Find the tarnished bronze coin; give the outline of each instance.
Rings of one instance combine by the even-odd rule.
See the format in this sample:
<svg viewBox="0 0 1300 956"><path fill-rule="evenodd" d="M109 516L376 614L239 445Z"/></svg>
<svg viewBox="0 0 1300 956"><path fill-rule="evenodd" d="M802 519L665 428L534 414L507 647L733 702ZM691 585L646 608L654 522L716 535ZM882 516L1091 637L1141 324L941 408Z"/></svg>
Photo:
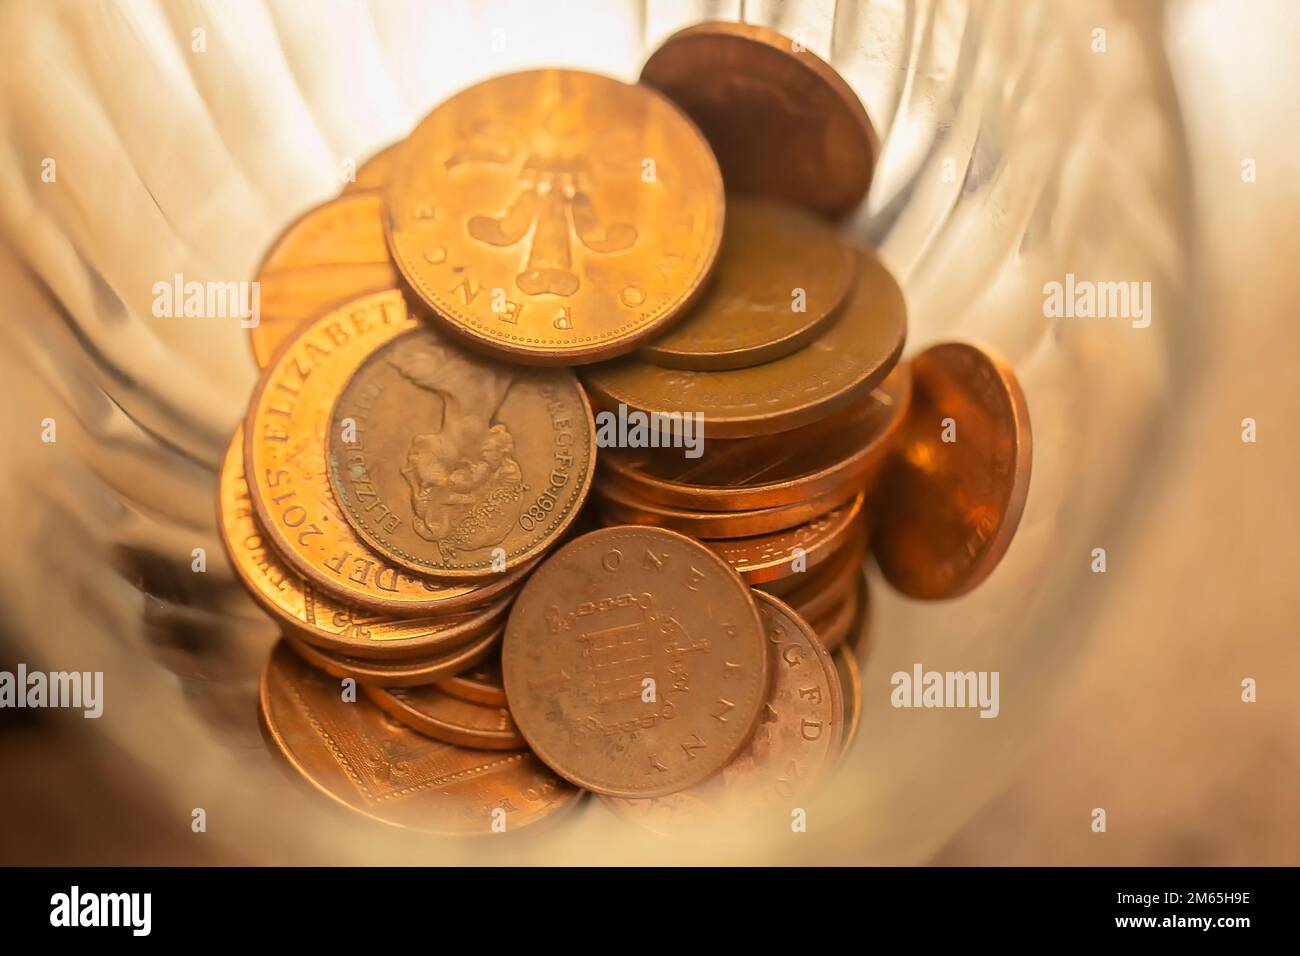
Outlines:
<svg viewBox="0 0 1300 956"><path fill-rule="evenodd" d="M512 610L501 653L509 707L524 737L546 764L574 783L600 793L633 797L663 795L698 783L728 763L748 740L766 697L768 668L763 633L751 592L728 565L692 539L668 530L629 526L598 530L571 542L543 563L525 584Z"/></svg>
<svg viewBox="0 0 1300 956"><path fill-rule="evenodd" d="M614 480L606 480L596 486L596 496L607 524L636 524L668 528L703 539L720 539L769 534L805 523L840 506L855 494L854 490L838 491L789 504L738 512L692 511L639 501L635 493Z"/></svg>
<svg viewBox="0 0 1300 956"><path fill-rule="evenodd" d="M399 278L388 253L382 226L382 195L361 192L345 195L312 209L289 227L272 246L256 273L260 299L260 322L248 331L258 367L266 367L278 347L300 326L330 308L365 294L396 288Z"/></svg>
<svg viewBox="0 0 1300 956"><path fill-rule="evenodd" d="M553 69L498 76L458 93L429 114L412 133L397 162L386 193L388 239L397 266L448 331L472 345L529 365L567 365L595 361L628 352L679 315L698 295L711 272L723 232L724 198L717 162L698 130L666 98L649 88L583 72Z"/></svg>
<svg viewBox="0 0 1300 956"><path fill-rule="evenodd" d="M759 25L730 22L708 22L689 27L669 37L642 67L641 81L664 92L696 122L715 151L729 191L759 195L794 202L828 217L839 217L856 208L868 191L879 149L878 137L857 95L830 65L778 32Z"/></svg>
<svg viewBox="0 0 1300 956"><path fill-rule="evenodd" d="M806 622L782 601L764 593L755 591L768 649L771 686L757 727L747 746L717 774L693 788L658 798L656 815L649 813L651 801L610 799L606 802L616 813L650 825L709 822L710 814L737 814L777 808L787 812L819 782L841 752L845 718L844 699L835 663ZM664 808L680 801L679 808Z"/></svg>
<svg viewBox="0 0 1300 956"><path fill-rule="evenodd" d="M417 327L400 292L392 291L358 299L326 314L296 332L294 338L267 369L255 390L246 421L244 457L250 497L273 549L306 580L350 605L397 617L451 613L485 603L516 586L527 569L507 572L479 585L439 583L381 558L363 545L344 516L330 487L325 448L332 403L356 370L374 350L401 333Z"/></svg>
<svg viewBox="0 0 1300 956"><path fill-rule="evenodd" d="M826 615L857 587L866 550L864 534L857 534L833 555L806 575L797 575L789 580L799 581L800 576L805 579L779 595L786 603L796 609L805 620L814 620ZM775 593L770 585L759 585L760 589Z"/></svg>
<svg viewBox="0 0 1300 956"><path fill-rule="evenodd" d="M855 525L861 515L863 495L859 494L851 501L803 525L771 534L746 538L709 540L704 543L738 572L747 583L754 585L769 583L799 574L820 564L834 554L855 533Z"/></svg>
<svg viewBox="0 0 1300 956"><path fill-rule="evenodd" d="M1014 372L1004 361L971 344L944 343L927 349L912 360L914 396L901 441L882 478L872 547L882 572L891 585L908 596L924 599L951 598L965 593L984 580L1003 557L1018 526L1028 492L1032 457L1031 427L1025 399Z"/></svg>
<svg viewBox="0 0 1300 956"><path fill-rule="evenodd" d="M832 228L796 207L753 198L733 197L728 199L726 227L714 275L706 292L684 318L639 350L642 357L659 366L698 370L736 369L761 364L794 352L814 338L843 301L852 284L857 259L853 247L841 241Z"/></svg>
<svg viewBox="0 0 1300 956"><path fill-rule="evenodd" d="M495 707L505 707L508 703L505 693L499 653L494 653L467 670L438 682L437 686L449 694L463 700Z"/></svg>
<svg viewBox="0 0 1300 956"><path fill-rule="evenodd" d="M405 333L378 347L350 378L334 404L327 448L330 482L347 519L362 540L388 561L442 580L483 580L532 562L559 540L585 503L595 468L595 429L587 398L570 370L517 368L471 353L427 328Z"/></svg>
<svg viewBox="0 0 1300 956"><path fill-rule="evenodd" d="M460 746L494 750L512 750L526 747L506 707L494 707L471 702L453 696L432 685L408 688L383 688L368 686L364 690L380 708L411 728L430 737Z"/></svg>
<svg viewBox="0 0 1300 956"><path fill-rule="evenodd" d="M910 366L900 363L865 399L842 412L790 432L740 439L710 438L702 443L700 458L686 458L678 448L602 448L599 460L601 469L627 485L640 499L665 505L707 511L734 511L792 504L839 489L871 487L899 435L911 395Z"/></svg>
<svg viewBox="0 0 1300 956"><path fill-rule="evenodd" d="M828 651L834 651L844 644L852 632L853 627L861 621L867 600L865 577L860 570L849 590L831 608L820 615L808 621Z"/></svg>
<svg viewBox="0 0 1300 956"><path fill-rule="evenodd" d="M369 191L381 191L389 180L393 166L404 141L397 141L374 154L356 170L355 179L344 186L344 194Z"/></svg>
<svg viewBox="0 0 1300 956"><path fill-rule="evenodd" d="M239 428L228 447L220 477L218 525L231 564L251 595L287 632L327 651L365 658L409 658L444 651L480 636L503 619L510 603L502 597L481 608L436 618L397 618L374 614L342 603L313 587L285 566L276 552L269 547L254 514L243 470L243 434Z"/></svg>
<svg viewBox="0 0 1300 956"><path fill-rule="evenodd" d="M622 405L647 415L654 413L702 414L706 438L740 438L788 431L840 412L863 399L884 379L897 362L906 335L906 309L900 288L874 254L859 249L856 285L833 322L806 346L785 357L749 368L706 372L660 368L636 355L582 370L583 380L597 405L612 411Z"/></svg>
<svg viewBox="0 0 1300 956"><path fill-rule="evenodd" d="M845 731L841 748L843 752L848 752L856 738L860 724L862 708L860 667L855 652L847 643L832 654L840 682L845 704Z"/></svg>
<svg viewBox="0 0 1300 956"><path fill-rule="evenodd" d="M413 687L431 684L471 667L488 656L499 646L504 629L497 627L461 645L435 655L409 659L367 659L328 652L286 634L286 639L293 651L319 669L337 678L350 678L362 685L394 688Z"/></svg>
<svg viewBox="0 0 1300 956"><path fill-rule="evenodd" d="M532 825L572 806L581 794L526 751L506 752L462 748L425 737L388 716L363 695L351 702L344 701L338 681L302 662L282 641L274 648L261 679L259 706L262 725L270 745L318 791L352 810L388 824L446 835L465 836L491 833L503 810L506 833Z"/></svg>

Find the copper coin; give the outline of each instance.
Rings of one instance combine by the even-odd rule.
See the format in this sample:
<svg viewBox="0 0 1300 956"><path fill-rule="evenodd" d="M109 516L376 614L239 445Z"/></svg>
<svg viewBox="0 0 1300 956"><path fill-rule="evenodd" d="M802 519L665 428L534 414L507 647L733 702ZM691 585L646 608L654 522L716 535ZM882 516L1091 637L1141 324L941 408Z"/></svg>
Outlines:
<svg viewBox="0 0 1300 956"><path fill-rule="evenodd" d="M857 283L835 320L806 346L785 357L749 368L704 372L662 368L634 356L583 370L583 381L600 408L615 411L620 404L647 415L654 413L701 414L707 438L740 438L788 431L845 410L871 393L896 364L906 333L905 303L896 281L873 254L860 249Z"/></svg>
<svg viewBox="0 0 1300 956"><path fill-rule="evenodd" d="M868 191L879 150L878 137L857 95L830 65L776 31L758 25L729 22L701 23L674 34L651 56L642 69L641 81L664 92L698 124L716 153L728 190L790 201L834 219L856 208Z"/></svg>
<svg viewBox="0 0 1300 956"><path fill-rule="evenodd" d="M527 369L503 364L467 351L428 328L407 332L376 348L351 377L336 399L327 445L330 483L347 519L363 542L388 561L442 580L483 580L529 563L556 544L578 514L590 488L595 466L595 429L590 407L572 372L566 369Z"/></svg>
<svg viewBox="0 0 1300 956"><path fill-rule="evenodd" d="M486 706L457 698L432 685L408 688L389 688L365 687L365 693L384 711L416 731L439 740L461 746L493 750L513 750L526 748L526 744L518 732L507 708Z"/></svg>
<svg viewBox="0 0 1300 956"><path fill-rule="evenodd" d="M824 616L846 597L852 594L862 573L862 564L865 554L865 535L858 535L854 541L847 544L810 574L803 577L809 578L795 588L780 595L783 600L794 608L807 620L813 620ZM768 589L768 585L761 585L761 589Z"/></svg>
<svg viewBox="0 0 1300 956"><path fill-rule="evenodd" d="M785 505L739 512L713 512L691 511L647 503L638 500L634 492L611 480L596 485L596 497L608 524L637 524L668 528L703 539L733 538L773 533L805 523L843 504L854 492L836 492Z"/></svg>
<svg viewBox="0 0 1300 956"><path fill-rule="evenodd" d="M813 339L843 301L852 284L857 259L852 247L840 241L831 227L795 207L753 198L733 197L728 200L726 227L714 275L706 292L685 317L641 349L640 356L659 366L698 370L736 369L761 364L792 353Z"/></svg>
<svg viewBox="0 0 1300 956"><path fill-rule="evenodd" d="M329 308L362 295L395 288L400 280L388 254L382 227L382 196L372 193L347 194L315 208L289 226L271 247L255 275L259 284L260 322L248 331L257 366L265 367L282 343L303 323L315 318Z"/></svg>
<svg viewBox="0 0 1300 956"><path fill-rule="evenodd" d="M382 191L388 180L404 141L399 141L386 147L373 155L357 169L354 181L346 184L343 190L344 194L368 191Z"/></svg>
<svg viewBox="0 0 1300 956"><path fill-rule="evenodd" d="M835 553L853 534L862 509L863 495L859 494L852 501L803 525L771 534L744 538L706 541L707 546L737 571L746 582L752 585L763 584L790 577L817 566Z"/></svg>
<svg viewBox="0 0 1300 956"><path fill-rule="evenodd" d="M844 645L854 626L861 618L866 599L865 580L860 571L850 590L825 613L809 622L827 649L833 651Z"/></svg>
<svg viewBox="0 0 1300 956"><path fill-rule="evenodd" d="M299 640L291 635L285 637L293 651L319 669L337 678L350 678L362 685L385 687L414 687L433 683L471 667L491 654L499 644L502 636L502 628L495 628L469 642L436 655L416 659L384 660L367 659L327 652Z"/></svg>
<svg viewBox="0 0 1300 956"><path fill-rule="evenodd" d="M533 750L562 777L596 792L632 797L661 795L694 785L728 764L750 736L766 696L768 667L761 624L749 589L726 563L691 538L667 530L629 526L599 530L571 542L542 564L522 590L511 613L502 650L505 686L513 717Z"/></svg>
<svg viewBox="0 0 1300 956"><path fill-rule="evenodd" d="M438 682L437 686L449 694L463 700L495 707L506 707L508 702L505 694L499 653L494 653L467 670Z"/></svg>
<svg viewBox="0 0 1300 956"><path fill-rule="evenodd" d="M602 448L598 464L604 471L618 478L646 502L702 510L731 511L789 504L839 489L871 486L897 440L911 397L910 366L900 363L863 401L842 412L787 433L738 439L711 439L702 443L701 457L689 460L678 449L652 448Z"/></svg>
<svg viewBox="0 0 1300 956"><path fill-rule="evenodd" d="M568 808L578 800L580 792L556 776L530 753L473 750L430 739L393 720L364 696L345 703L337 680L317 671L292 654L283 641L274 648L261 679L259 706L262 727L272 747L316 789L340 804L384 823L447 835L466 836L489 833L503 809L507 833L534 824Z"/></svg>
<svg viewBox="0 0 1300 956"><path fill-rule="evenodd" d="M716 160L700 133L669 101L651 89L588 73L553 69L498 76L458 93L429 114L410 135L386 192L386 226L393 257L404 276L449 331L470 344L527 365L569 365L625 354L678 316L699 294L713 267L723 231L724 195Z"/></svg>
<svg viewBox="0 0 1300 956"><path fill-rule="evenodd" d="M254 392L245 427L244 458L250 496L271 547L307 581L352 606L390 615L410 616L451 613L482 604L516 586L527 569L504 573L480 586L440 583L385 560L362 544L335 499L327 472L325 447L332 403L355 371L374 350L401 333L417 327L400 292L392 291L362 298L331 311L299 330L267 369Z"/></svg>
<svg viewBox="0 0 1300 956"><path fill-rule="evenodd" d="M843 752L848 752L856 738L860 723L862 710L860 669L854 650L846 644L833 653L833 658L842 689L845 706L845 731L841 748Z"/></svg>
<svg viewBox="0 0 1300 956"><path fill-rule="evenodd" d="M325 650L365 658L410 658L448 650L481 635L502 619L509 607L509 600L499 598L483 608L455 616L431 618L396 618L377 615L342 603L313 587L285 566L276 552L267 545L263 531L254 514L243 470L243 435L239 428L228 447L220 476L219 523L223 543L234 569L254 600L291 634Z"/></svg>
<svg viewBox="0 0 1300 956"><path fill-rule="evenodd" d="M1028 493L1032 456L1031 426L1024 396L1014 372L1004 361L971 344L945 343L929 348L912 359L914 394L901 442L882 479L872 547L882 572L891 585L908 596L924 599L952 598L965 593L985 579L1005 554L1018 526Z"/></svg>
<svg viewBox="0 0 1300 956"><path fill-rule="evenodd" d="M695 801L703 802L713 813L726 812L730 814L768 808L788 810L811 791L841 752L845 717L843 694L834 661L805 621L779 599L754 591L767 640L771 685L758 726L746 747L716 775L691 789L659 798L660 805L682 802L681 812L665 816L668 822L679 824L684 820L708 820L708 811L702 813ZM616 812L647 823L649 801L612 799L606 802Z"/></svg>

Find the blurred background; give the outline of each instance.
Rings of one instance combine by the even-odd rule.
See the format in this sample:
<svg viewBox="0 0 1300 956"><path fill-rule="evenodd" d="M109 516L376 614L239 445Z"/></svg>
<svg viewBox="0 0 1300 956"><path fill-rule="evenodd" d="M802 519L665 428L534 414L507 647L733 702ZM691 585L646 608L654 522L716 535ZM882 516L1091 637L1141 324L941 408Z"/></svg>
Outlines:
<svg viewBox="0 0 1300 956"><path fill-rule="evenodd" d="M1300 215L1300 91L1292 56L1300 38L1300 8L1290 1L1030 2L471 3L12 0L0 8L0 306L6 334L0 497L0 669L104 670L105 714L98 722L52 711L0 710L0 863L665 862L991 864L1300 864L1300 653L1296 639L1300 338L1292 328L1294 225ZM150 287L167 277L248 279L269 242L300 212L338 192L340 168L398 139L433 105L479 77L540 64L576 65L633 80L648 52L677 27L705 18L750 19L801 37L853 83L882 135L883 152L869 201L850 228L876 243L909 297L909 354L942 337L975 337L1008 355L1025 385L1036 440L1033 482L1019 537L990 581L960 601L931 606L892 596L875 576L859 742L811 814L808 834L738 831L708 845L648 839L592 802L554 832L491 846L436 843L352 819L294 784L271 762L255 725L255 680L276 632L235 584L214 533L215 467L256 378L243 330L228 320L153 319ZM920 660L929 669L998 669L1003 693L1000 718L889 708L889 675ZM1153 325L1042 317L1042 284L1066 275L1153 283ZM1107 574L1088 572L1094 547L1107 548ZM207 549L209 572L190 572L191 548ZM208 832L190 832L192 808L207 810ZM43 418L57 421L57 444L40 442ZM1107 833L1091 832L1094 807L1107 809ZM1257 419L1258 442L1240 440L1245 417ZM1258 682L1258 702L1241 702L1246 677Z"/></svg>

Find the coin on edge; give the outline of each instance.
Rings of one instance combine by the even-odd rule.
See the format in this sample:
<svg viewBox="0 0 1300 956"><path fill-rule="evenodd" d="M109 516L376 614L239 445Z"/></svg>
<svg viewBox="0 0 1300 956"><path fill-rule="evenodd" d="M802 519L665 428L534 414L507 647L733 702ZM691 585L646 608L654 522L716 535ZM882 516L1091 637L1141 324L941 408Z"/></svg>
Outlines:
<svg viewBox="0 0 1300 956"><path fill-rule="evenodd" d="M830 226L794 206L751 198L734 197L727 200L726 227L714 275L706 292L682 320L641 348L640 356L659 366L698 370L736 369L761 364L792 353L813 339L848 295L857 262L853 247L841 241Z"/></svg>
<svg viewBox="0 0 1300 956"><path fill-rule="evenodd" d="M1002 559L1017 529L1028 494L1032 459L1032 435L1027 405L1018 380L1008 364L971 343L945 343L928 348L912 360L914 398L899 445L881 479L872 548L885 579L897 590L916 599L953 598L969 591L985 579ZM946 439L950 421L956 440Z"/></svg>
<svg viewBox="0 0 1300 956"><path fill-rule="evenodd" d="M389 717L364 696L351 703L343 701L338 681L304 663L281 641L272 651L261 679L259 705L262 727L274 749L316 789L338 803L384 823L451 836L491 834L495 808L505 808L507 832L534 824L572 806L581 793L547 769L536 757L526 751L498 752L462 748L424 737Z"/></svg>
<svg viewBox="0 0 1300 956"><path fill-rule="evenodd" d="M797 203L829 218L841 217L857 207L868 191L880 147L877 134L859 98L835 69L795 41L765 26L732 22L708 22L691 26L669 37L642 67L641 81L664 92L696 122L715 151L728 191L760 195Z"/></svg>
<svg viewBox="0 0 1300 956"><path fill-rule="evenodd" d="M650 797L690 787L725 766L749 739L767 696L768 666L763 630L750 590L724 561L687 536L661 529L627 526L597 530L564 546L537 569L522 589L511 612L502 649L503 675L511 711L526 741L548 766L577 785L613 796Z"/></svg>
<svg viewBox="0 0 1300 956"><path fill-rule="evenodd" d="M350 678L363 685L382 687L413 687L434 683L471 667L491 654L499 645L504 629L499 626L460 646L436 655L413 659L377 660L329 653L289 635L285 636L291 649L315 667L339 679Z"/></svg>
<svg viewBox="0 0 1300 956"><path fill-rule="evenodd" d="M746 582L752 585L765 584L789 578L812 569L835 554L852 536L861 513L864 496L860 494L851 501L805 524L771 534L745 538L708 540L704 543L737 571Z"/></svg>
<svg viewBox="0 0 1300 956"><path fill-rule="evenodd" d="M651 815L646 800L605 799L614 812L641 822L653 822L656 815L668 821L709 819L694 801L699 800L716 815L752 812L755 808L788 810L817 784L841 752L846 708L835 662L806 622L782 601L761 592L754 592L767 641L771 685L761 718L748 745L713 777L692 788L659 798L659 814ZM662 805L680 801L683 806L674 814Z"/></svg>
<svg viewBox="0 0 1300 956"><path fill-rule="evenodd" d="M383 710L404 724L427 736L461 746L492 750L514 750L526 748L526 743L519 734L507 708L483 705L457 698L432 685L404 688L385 688L363 685L364 692Z"/></svg>
<svg viewBox="0 0 1300 956"><path fill-rule="evenodd" d="M702 443L699 458L686 458L679 449L602 447L598 463L602 471L620 480L641 499L663 505L707 511L733 511L789 505L838 489L873 485L899 435L911 395L910 367L902 362L864 400L845 411L790 432L737 439L716 438Z"/></svg>
<svg viewBox="0 0 1300 956"><path fill-rule="evenodd" d="M350 605L398 617L450 613L483 604L518 584L528 567L502 574L480 586L440 583L389 562L369 550L358 538L331 491L325 452L332 403L354 371L379 346L419 324L407 311L403 295L395 290L351 301L296 331L265 372L255 389L245 424L244 459L250 497L272 548L306 580Z"/></svg>
<svg viewBox="0 0 1300 956"><path fill-rule="evenodd" d="M392 255L403 275L448 331L470 344L527 365L570 365L596 361L628 352L680 315L698 297L711 273L722 237L725 201L717 163L699 131L671 102L650 88L578 71L551 69L500 75L455 94L420 122L400 154L386 192L386 228Z"/></svg>
<svg viewBox="0 0 1300 956"><path fill-rule="evenodd" d="M377 615L339 602L307 583L287 567L268 545L254 514L243 470L243 428L237 430L226 453L220 477L219 524L222 540L235 571L255 601L288 632L327 651L366 658L410 658L451 649L479 636L504 615L509 605L503 600L459 615L431 618L400 618Z"/></svg>
<svg viewBox="0 0 1300 956"><path fill-rule="evenodd" d="M792 430L847 409L880 384L897 362L906 335L906 310L902 292L893 277L873 253L859 249L856 284L834 321L806 346L782 358L748 368L706 372L660 368L635 355L582 370L582 378L596 404L612 413L622 405L647 415L659 413L703 416L704 432L711 438L743 438Z"/></svg>
<svg viewBox="0 0 1300 956"><path fill-rule="evenodd" d="M300 326L331 307L368 293L396 288L400 279L387 250L382 227L382 196L376 192L347 194L313 209L291 224L272 245L257 271L260 316L257 324L248 330L257 366L265 368L281 344Z"/></svg>
<svg viewBox="0 0 1300 956"><path fill-rule="evenodd" d="M335 401L326 447L329 480L346 518L361 539L386 560L440 580L467 581L488 579L531 562L555 545L575 519L588 495L597 458L595 427L588 400L570 369L519 368L470 352L428 328L405 332L375 349L348 380Z"/></svg>
<svg viewBox="0 0 1300 956"><path fill-rule="evenodd" d="M855 740L859 729L862 708L860 667L854 649L847 644L838 649L833 656L842 689L845 705L845 731L841 748L842 752L847 753Z"/></svg>

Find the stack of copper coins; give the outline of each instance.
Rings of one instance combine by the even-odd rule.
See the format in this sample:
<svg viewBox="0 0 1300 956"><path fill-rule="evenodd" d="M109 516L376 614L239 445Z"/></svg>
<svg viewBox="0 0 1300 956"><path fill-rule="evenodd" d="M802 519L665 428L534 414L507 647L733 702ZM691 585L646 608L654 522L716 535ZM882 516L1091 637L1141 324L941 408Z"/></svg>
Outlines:
<svg viewBox="0 0 1300 956"><path fill-rule="evenodd" d="M340 196L306 214L275 242L259 270L263 321L250 334L262 376L221 472L220 517L230 557L246 587L283 630L263 675L259 709L270 746L338 803L387 823L455 836L510 831L559 816L589 790L621 816L661 831L743 813L788 812L822 780L854 737L862 707L858 665L866 652L868 551L893 587L918 598L950 597L970 589L995 567L1016 528L1028 484L1029 428L1023 398L1008 367L975 345L940 344L901 364L907 317L902 291L875 251L836 226L864 200L876 161L877 140L858 98L825 62L770 29L710 22L677 33L649 58L637 85L576 71L544 70L499 76L457 93L359 171Z"/></svg>

